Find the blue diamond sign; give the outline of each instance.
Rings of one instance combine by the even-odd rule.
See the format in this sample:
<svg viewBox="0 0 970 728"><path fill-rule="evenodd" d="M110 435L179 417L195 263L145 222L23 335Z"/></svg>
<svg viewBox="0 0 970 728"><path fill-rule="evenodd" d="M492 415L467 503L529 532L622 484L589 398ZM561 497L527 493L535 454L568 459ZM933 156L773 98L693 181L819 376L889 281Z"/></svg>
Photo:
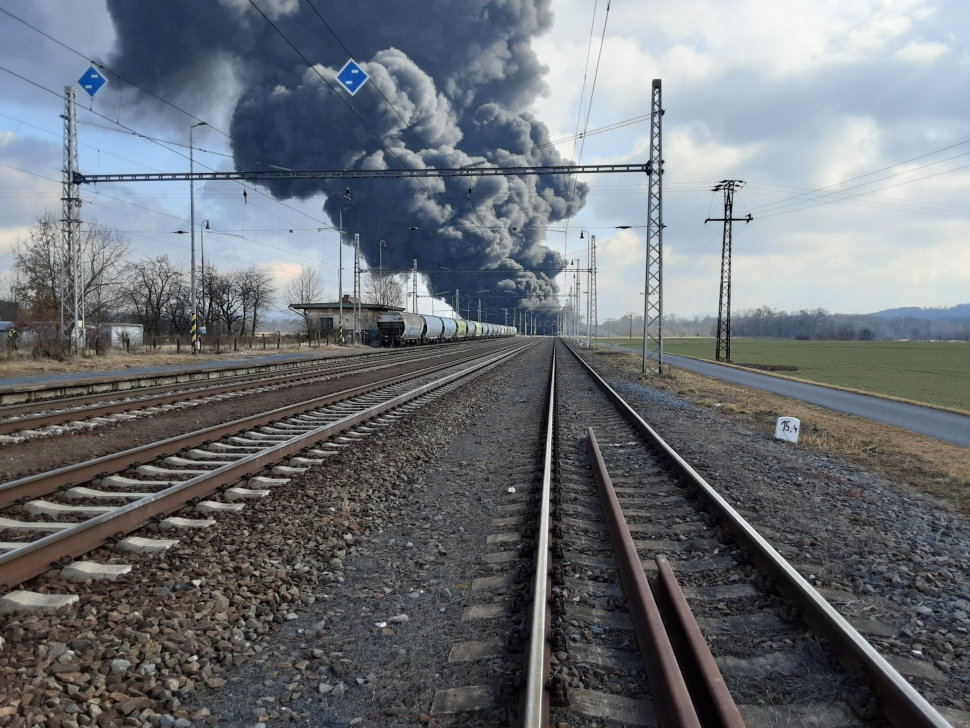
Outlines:
<svg viewBox="0 0 970 728"><path fill-rule="evenodd" d="M82 76L78 81L79 85L92 97L108 82L102 73L92 66Z"/></svg>
<svg viewBox="0 0 970 728"><path fill-rule="evenodd" d="M352 59L349 59L337 75L337 80L353 97L369 78L368 74Z"/></svg>

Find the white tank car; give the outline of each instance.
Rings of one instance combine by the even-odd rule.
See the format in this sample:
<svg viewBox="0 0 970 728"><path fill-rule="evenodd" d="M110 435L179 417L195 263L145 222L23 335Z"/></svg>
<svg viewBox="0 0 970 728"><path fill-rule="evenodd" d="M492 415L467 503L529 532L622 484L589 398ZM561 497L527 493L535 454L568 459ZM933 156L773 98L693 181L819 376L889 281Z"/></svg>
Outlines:
<svg viewBox="0 0 970 728"><path fill-rule="evenodd" d="M425 328L423 338L424 342L437 342L441 339L444 328L444 323L441 317L425 315L421 317L425 320Z"/></svg>
<svg viewBox="0 0 970 728"><path fill-rule="evenodd" d="M425 318L419 315L401 312L387 312L380 315L377 320L377 325L381 341L381 345L386 347L420 343L425 330Z"/></svg>
<svg viewBox="0 0 970 728"><path fill-rule="evenodd" d="M443 341L450 341L455 339L458 331L458 321L455 319L442 317L442 323L443 327L442 338Z"/></svg>

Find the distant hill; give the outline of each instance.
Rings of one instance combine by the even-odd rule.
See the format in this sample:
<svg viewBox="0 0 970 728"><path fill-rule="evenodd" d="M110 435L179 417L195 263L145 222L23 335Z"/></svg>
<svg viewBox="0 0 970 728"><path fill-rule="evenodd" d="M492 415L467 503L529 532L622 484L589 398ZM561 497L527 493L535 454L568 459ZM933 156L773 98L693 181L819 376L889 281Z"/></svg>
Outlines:
<svg viewBox="0 0 970 728"><path fill-rule="evenodd" d="M937 321L955 319L970 319L970 303L966 303L947 308L935 308L903 307L884 310L870 314L886 318L917 318L925 320Z"/></svg>

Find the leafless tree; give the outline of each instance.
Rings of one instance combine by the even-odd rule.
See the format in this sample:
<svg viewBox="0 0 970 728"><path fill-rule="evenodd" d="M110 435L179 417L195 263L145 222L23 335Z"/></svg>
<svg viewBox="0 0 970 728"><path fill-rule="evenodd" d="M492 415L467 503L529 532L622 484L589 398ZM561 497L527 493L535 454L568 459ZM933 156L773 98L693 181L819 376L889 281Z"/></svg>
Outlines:
<svg viewBox="0 0 970 728"><path fill-rule="evenodd" d="M63 285L63 262L66 257L63 247L60 222L52 211L47 211L37 219L26 240L19 242L15 249L15 269L18 281L14 297L25 306L25 316L38 322L59 320ZM97 326L118 309L125 300L124 277L129 251L129 242L116 231L91 220L83 225L78 247L83 298L86 317Z"/></svg>
<svg viewBox="0 0 970 728"><path fill-rule="evenodd" d="M164 334L164 327L171 318L173 299L178 299L186 289L183 269L172 264L167 255L153 257L128 265L126 279L123 289L125 297L134 316L143 326L146 333Z"/></svg>
<svg viewBox="0 0 970 728"><path fill-rule="evenodd" d="M369 270L366 283L364 297L366 302L383 306L396 307L402 306L405 298L405 285L394 275L386 272L382 275L379 271Z"/></svg>
<svg viewBox="0 0 970 728"><path fill-rule="evenodd" d="M211 303L214 314L214 319L223 323L226 334L231 335L234 331L235 324L242 318L242 299L239 272L214 276Z"/></svg>
<svg viewBox="0 0 970 728"><path fill-rule="evenodd" d="M245 335L247 326L247 314L250 327L250 334L255 335L261 314L272 304L276 292L273 283L273 277L269 272L257 266L253 266L241 272L238 277L240 288L242 312L242 322L241 333Z"/></svg>
<svg viewBox="0 0 970 728"><path fill-rule="evenodd" d="M292 306L299 304L305 304L319 302L324 293L317 268L313 266L302 266L299 272L285 284L282 294L293 317L302 320L305 330L310 334L309 313L304 309L293 309Z"/></svg>

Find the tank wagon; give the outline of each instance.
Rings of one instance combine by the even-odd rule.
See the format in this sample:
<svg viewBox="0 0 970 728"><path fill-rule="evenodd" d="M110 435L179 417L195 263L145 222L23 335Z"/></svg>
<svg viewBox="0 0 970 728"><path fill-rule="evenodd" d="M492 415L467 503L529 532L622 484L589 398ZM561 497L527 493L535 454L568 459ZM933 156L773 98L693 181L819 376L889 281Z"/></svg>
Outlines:
<svg viewBox="0 0 970 728"><path fill-rule="evenodd" d="M377 324L381 346L386 347L394 347L447 342L510 337L517 334L516 327L467 320L398 312L385 312L378 317Z"/></svg>

